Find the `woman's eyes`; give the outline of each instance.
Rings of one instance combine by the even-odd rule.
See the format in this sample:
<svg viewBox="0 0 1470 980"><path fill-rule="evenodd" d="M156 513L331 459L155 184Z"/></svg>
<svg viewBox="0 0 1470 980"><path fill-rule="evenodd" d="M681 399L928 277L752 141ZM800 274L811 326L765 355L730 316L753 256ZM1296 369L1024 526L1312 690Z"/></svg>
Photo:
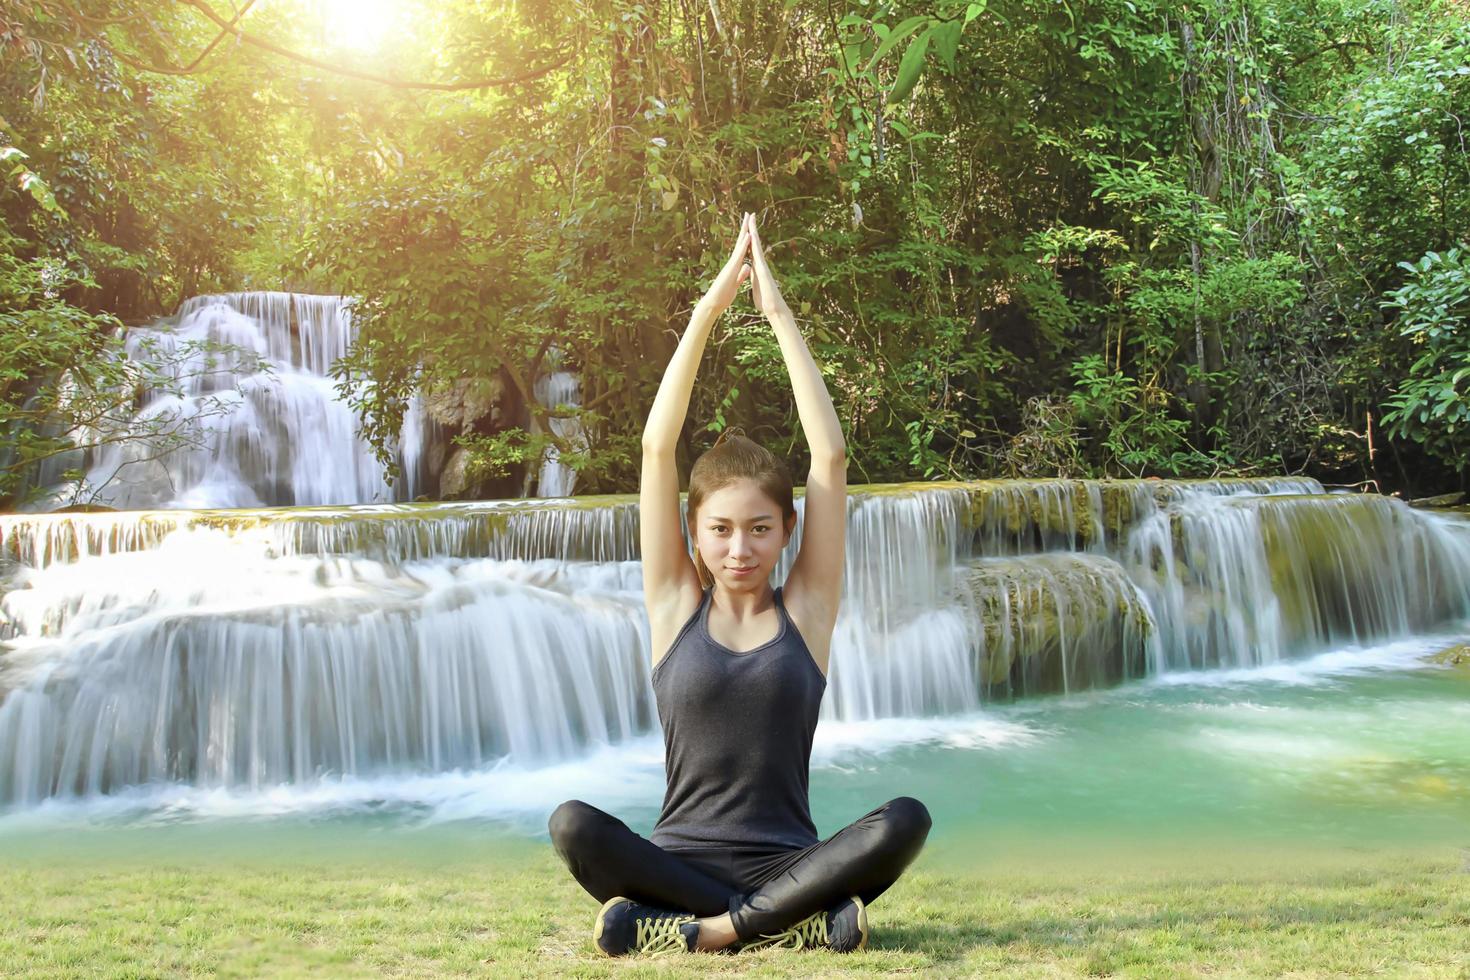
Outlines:
<svg viewBox="0 0 1470 980"><path fill-rule="evenodd" d="M727 527L723 525L716 525L711 526L711 530L717 533L722 533L726 531ZM752 530L761 531L765 531L770 529L768 525L756 525Z"/></svg>

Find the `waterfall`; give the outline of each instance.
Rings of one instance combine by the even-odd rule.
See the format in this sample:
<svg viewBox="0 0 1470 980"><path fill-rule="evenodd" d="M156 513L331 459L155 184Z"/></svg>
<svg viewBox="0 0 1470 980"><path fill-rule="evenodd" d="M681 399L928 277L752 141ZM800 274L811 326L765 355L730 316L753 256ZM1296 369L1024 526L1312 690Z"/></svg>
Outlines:
<svg viewBox="0 0 1470 980"><path fill-rule="evenodd" d="M354 410L339 397L330 370L356 338L346 299L269 291L195 297L185 302L174 317L129 330L123 343L130 362L154 364L169 386L139 391L133 417L91 434L100 447L85 454L83 480L54 486L41 507L76 499L120 509L249 507L365 503L412 496L421 481L424 421L421 406L411 403L398 452L406 479L392 488L367 443L359 437Z"/></svg>
<svg viewBox="0 0 1470 980"><path fill-rule="evenodd" d="M497 764L544 765L655 730L633 496L465 503L6 515L0 523L0 806L161 781L248 788L350 775L438 772ZM823 719L847 721L964 713L997 698L1080 691L1161 672L1267 664L1346 643L1367 643L1432 629L1470 614L1470 527L1373 495L1327 495L1311 480L1244 481L1005 481L858 487L849 496L847 564ZM801 522L772 582L784 581L801 539Z"/></svg>
<svg viewBox="0 0 1470 980"><path fill-rule="evenodd" d="M555 409L560 406L577 407L580 403L580 382L575 374L561 369L562 354L558 348L550 348L547 359L551 372L535 381L533 393L537 403L548 409ZM576 471L561 461L559 451L554 446L547 449L539 474L536 496L546 498L572 496L576 483ZM586 439L580 421L574 418L554 418L548 419L548 428L553 435L566 440L568 444L585 449Z"/></svg>
<svg viewBox="0 0 1470 980"><path fill-rule="evenodd" d="M1376 495L1293 495L1225 499L1189 498L1140 522L1128 541L1128 560L1141 587L1150 596L1171 668L1250 667L1345 642L1358 643L1408 634L1470 614L1470 537L1466 527L1411 509L1399 501Z"/></svg>

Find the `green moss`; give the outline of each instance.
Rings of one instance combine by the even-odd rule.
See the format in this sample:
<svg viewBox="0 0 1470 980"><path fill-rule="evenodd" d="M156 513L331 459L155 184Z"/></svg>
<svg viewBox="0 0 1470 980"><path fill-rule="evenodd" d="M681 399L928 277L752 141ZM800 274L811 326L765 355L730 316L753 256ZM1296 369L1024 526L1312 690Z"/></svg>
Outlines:
<svg viewBox="0 0 1470 980"><path fill-rule="evenodd" d="M1093 543L1096 530L1094 516L1101 516L1092 514L1093 498L1089 491L1090 483L1086 481L1072 481L1070 486L1073 511L1077 518L1077 525L1076 529L1079 540L1079 547L1086 548Z"/></svg>
<svg viewBox="0 0 1470 980"><path fill-rule="evenodd" d="M1102 499L1102 522L1105 535L1108 541L1119 541L1131 527L1135 519L1135 498L1144 484L1140 481L1103 480L1096 482ZM1150 494L1154 490L1149 488Z"/></svg>

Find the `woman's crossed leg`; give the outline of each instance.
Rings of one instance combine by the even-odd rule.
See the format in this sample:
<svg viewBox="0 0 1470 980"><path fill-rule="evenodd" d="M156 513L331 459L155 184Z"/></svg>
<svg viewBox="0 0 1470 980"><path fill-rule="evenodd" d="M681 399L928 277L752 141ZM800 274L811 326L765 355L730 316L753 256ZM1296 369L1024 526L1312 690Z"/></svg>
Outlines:
<svg viewBox="0 0 1470 980"><path fill-rule="evenodd" d="M631 831L621 820L580 801L565 802L550 818L551 841L578 882L595 898L604 903L622 897L664 913L665 922L687 925L692 915L699 930L683 929L690 949L714 950L778 935L813 916L858 897L857 912L891 886L921 849L930 828L929 813L919 801L904 796L884 804L825 840L804 848L783 851L758 848L668 852ZM865 918L858 945L866 940ZM663 931L672 936L673 924Z"/></svg>

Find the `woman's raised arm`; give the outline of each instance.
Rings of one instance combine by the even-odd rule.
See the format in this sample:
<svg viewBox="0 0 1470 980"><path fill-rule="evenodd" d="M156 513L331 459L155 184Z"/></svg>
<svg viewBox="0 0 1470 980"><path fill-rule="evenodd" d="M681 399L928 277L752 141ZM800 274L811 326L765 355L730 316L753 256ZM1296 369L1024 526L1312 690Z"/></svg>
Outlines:
<svg viewBox="0 0 1470 980"><path fill-rule="evenodd" d="M680 516L675 448L688 411L694 381L712 325L732 302L751 270L745 262L751 232L742 224L740 235L728 260L696 308L661 381L643 433L640 496L640 540L645 601L650 620L655 664L665 654L669 623L679 626L678 611L699 600L699 578L686 548Z"/></svg>
<svg viewBox="0 0 1470 980"><path fill-rule="evenodd" d="M801 606L808 628L815 634L808 643L825 674L828 642L836 620L845 563L846 501L846 450L840 424L824 381L767 264L753 215L745 223L751 238L754 302L774 329L790 377L798 414L811 454L811 466L806 485L802 544L784 588L790 602Z"/></svg>

